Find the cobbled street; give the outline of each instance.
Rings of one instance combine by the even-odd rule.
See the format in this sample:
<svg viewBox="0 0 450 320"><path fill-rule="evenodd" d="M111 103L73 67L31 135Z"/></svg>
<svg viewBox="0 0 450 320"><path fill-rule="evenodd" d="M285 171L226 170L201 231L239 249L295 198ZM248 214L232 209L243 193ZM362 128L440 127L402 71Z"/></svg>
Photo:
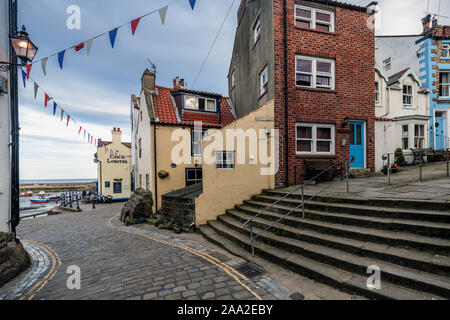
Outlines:
<svg viewBox="0 0 450 320"><path fill-rule="evenodd" d="M35 300L86 299L115 299L176 300L181 299L194 300L219 299L223 300L260 299L274 299L274 297L227 265L198 250L146 234L137 228L126 228L121 225L117 217L123 204L99 205L96 210L88 210L78 213L69 213L22 221L18 230L18 235L25 245L33 259L33 266L11 283L0 289L0 299L31 299ZM68 290L67 281L71 274L66 272L70 266L79 266L81 273L81 290Z"/></svg>

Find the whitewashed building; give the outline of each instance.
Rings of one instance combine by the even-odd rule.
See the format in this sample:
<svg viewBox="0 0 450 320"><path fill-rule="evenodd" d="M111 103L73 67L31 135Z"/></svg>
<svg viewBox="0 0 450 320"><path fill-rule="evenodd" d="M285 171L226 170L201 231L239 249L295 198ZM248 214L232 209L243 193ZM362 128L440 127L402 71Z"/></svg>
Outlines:
<svg viewBox="0 0 450 320"><path fill-rule="evenodd" d="M380 171L383 167L382 155L389 153L394 153L397 148L402 148L403 152L408 163L412 163L414 159L411 149L424 149L429 147L429 133L430 109L429 94L427 89L422 87L417 75L409 68L402 70L387 77L380 66L376 65L375 80L376 119L375 124L376 164L376 170Z"/></svg>

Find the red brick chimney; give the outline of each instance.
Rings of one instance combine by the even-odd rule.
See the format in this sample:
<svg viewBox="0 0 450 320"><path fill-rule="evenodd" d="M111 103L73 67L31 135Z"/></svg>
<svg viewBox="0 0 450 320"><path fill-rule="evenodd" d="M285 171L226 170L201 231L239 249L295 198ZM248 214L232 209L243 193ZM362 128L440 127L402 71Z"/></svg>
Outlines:
<svg viewBox="0 0 450 320"><path fill-rule="evenodd" d="M175 90L182 89L186 89L185 84L185 80L183 79L179 80L181 79L177 76L173 81L173 86Z"/></svg>
<svg viewBox="0 0 450 320"><path fill-rule="evenodd" d="M423 18L422 19L423 30L422 34L425 34L429 32L431 28L431 16L432 15L428 14Z"/></svg>

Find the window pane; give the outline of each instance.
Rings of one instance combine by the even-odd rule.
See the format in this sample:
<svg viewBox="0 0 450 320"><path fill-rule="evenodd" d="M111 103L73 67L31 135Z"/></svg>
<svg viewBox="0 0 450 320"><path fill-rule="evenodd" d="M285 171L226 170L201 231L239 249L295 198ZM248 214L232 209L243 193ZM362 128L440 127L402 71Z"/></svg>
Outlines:
<svg viewBox="0 0 450 320"><path fill-rule="evenodd" d="M197 109L197 99L194 97L186 97L185 104L185 108L192 109Z"/></svg>
<svg viewBox="0 0 450 320"><path fill-rule="evenodd" d="M296 20L296 26L306 28L310 28L311 26L309 21L306 21Z"/></svg>
<svg viewBox="0 0 450 320"><path fill-rule="evenodd" d="M296 11L296 16L299 17L307 18L311 18L311 11L303 9L297 8Z"/></svg>
<svg viewBox="0 0 450 320"><path fill-rule="evenodd" d="M311 85L311 77L312 76L308 75L297 74L296 77L296 85L301 86L306 86L310 87Z"/></svg>
<svg viewBox="0 0 450 320"><path fill-rule="evenodd" d="M331 73L331 63L327 62L317 61L317 71L320 72L327 73Z"/></svg>
<svg viewBox="0 0 450 320"><path fill-rule="evenodd" d="M331 150L331 146L330 148L331 143L328 141L317 141L317 152L330 152Z"/></svg>
<svg viewBox="0 0 450 320"><path fill-rule="evenodd" d="M331 20L331 15L329 14L318 12L317 11L316 16L317 20L325 21L326 22L330 22Z"/></svg>
<svg viewBox="0 0 450 320"><path fill-rule="evenodd" d="M215 111L216 109L216 102L213 100L208 100L207 106L207 110L210 111Z"/></svg>
<svg viewBox="0 0 450 320"><path fill-rule="evenodd" d="M188 179L191 180L195 179L195 170L188 170Z"/></svg>
<svg viewBox="0 0 450 320"><path fill-rule="evenodd" d="M318 128L317 131L317 139L330 139L331 141L331 128Z"/></svg>
<svg viewBox="0 0 450 320"><path fill-rule="evenodd" d="M297 127L297 138L310 139L312 139L312 128L310 127L299 127L301 126Z"/></svg>
<svg viewBox="0 0 450 320"><path fill-rule="evenodd" d="M199 106L199 110L205 110L205 99L200 98L199 100L198 98Z"/></svg>
<svg viewBox="0 0 450 320"><path fill-rule="evenodd" d="M297 151L300 152L311 152L312 150L312 146L311 148L312 142L311 140L298 140L297 143Z"/></svg>
<svg viewBox="0 0 450 320"><path fill-rule="evenodd" d="M354 125L350 125L350 145L354 145L354 139L355 141L354 137L355 137Z"/></svg>
<svg viewBox="0 0 450 320"><path fill-rule="evenodd" d="M356 134L356 140L357 138L356 144L358 145L362 145L362 127L361 125L357 125L356 128L357 129Z"/></svg>
<svg viewBox="0 0 450 320"><path fill-rule="evenodd" d="M310 73L312 72L312 61L310 60L297 59L297 71L301 72L305 72Z"/></svg>
<svg viewBox="0 0 450 320"><path fill-rule="evenodd" d="M316 29L322 31L330 31L329 27L331 26L323 24L317 23L316 24Z"/></svg>
<svg viewBox="0 0 450 320"><path fill-rule="evenodd" d="M329 77L317 76L316 79L316 84L317 86L321 86L330 87L331 85L331 79Z"/></svg>

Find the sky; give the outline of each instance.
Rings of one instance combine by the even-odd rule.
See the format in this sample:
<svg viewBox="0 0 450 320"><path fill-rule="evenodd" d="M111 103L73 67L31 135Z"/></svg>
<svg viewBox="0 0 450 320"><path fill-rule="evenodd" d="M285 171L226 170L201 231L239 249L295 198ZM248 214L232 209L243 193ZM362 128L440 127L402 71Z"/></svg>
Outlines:
<svg viewBox="0 0 450 320"><path fill-rule="evenodd" d="M157 67L157 84L171 87L176 76L184 79L190 89L233 0L197 0L195 10L191 10L188 0L32 0L19 0L19 25L25 24L32 40L39 48L35 61L87 40L170 3L165 24L161 24L158 12L141 20L133 37L129 25L119 29L114 50L110 45L108 36L95 39L90 55L84 50L79 52L67 51L64 61L64 67L61 71L56 57L50 57L47 66L47 76L43 75L40 64L33 65L31 76L43 89L77 121L78 126L73 123L67 128L65 121L61 122L59 115L53 116L51 106L44 108L42 91L34 100L33 83L29 81L25 90L19 78L20 148L20 179L76 179L95 178L97 174L93 158L96 148L85 141L77 132L80 124L97 138L110 141L112 127L119 127L123 132L123 141L130 141L130 94L139 95L141 77L150 59ZM234 0L233 7L194 89L216 92L227 95L227 77L237 22L236 15L240 0ZM420 34L422 29L420 21L427 9L427 0L379 0L379 11L376 35ZM66 11L72 4L81 8L81 29L68 29L66 23L70 15ZM450 0L441 0L441 15L450 17ZM429 0L429 12L437 13L439 9L439 0ZM370 0L346 0L345 2L365 6ZM441 17L440 24L450 24L450 19Z"/></svg>

